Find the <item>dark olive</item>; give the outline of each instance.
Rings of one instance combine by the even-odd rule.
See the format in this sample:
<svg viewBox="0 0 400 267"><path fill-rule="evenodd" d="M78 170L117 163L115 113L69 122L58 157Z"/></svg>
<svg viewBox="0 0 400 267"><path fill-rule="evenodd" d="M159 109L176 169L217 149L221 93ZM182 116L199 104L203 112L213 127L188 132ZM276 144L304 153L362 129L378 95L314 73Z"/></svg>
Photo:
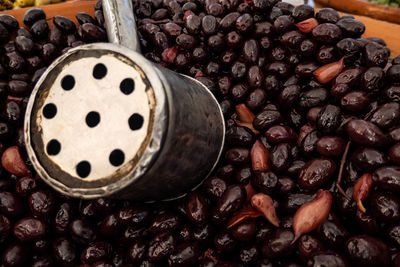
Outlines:
<svg viewBox="0 0 400 267"><path fill-rule="evenodd" d="M102 242L98 242L92 243L83 250L81 256L81 261L84 263L88 264L92 264L99 261L103 259L106 259L111 256L112 249L111 245L107 242L101 241Z"/></svg>
<svg viewBox="0 0 400 267"><path fill-rule="evenodd" d="M370 118L370 121L379 126L380 128L385 129L391 128L393 126L397 125L400 120L400 104L395 102L391 102L385 104L380 107L374 112Z"/></svg>
<svg viewBox="0 0 400 267"><path fill-rule="evenodd" d="M33 35L33 37L40 40L46 38L49 31L49 27L46 20L42 19L35 22L31 27L31 31Z"/></svg>
<svg viewBox="0 0 400 267"><path fill-rule="evenodd" d="M261 171L257 172L256 171L252 178L251 181L252 186L258 191L259 191L265 194L272 194L277 190L279 185L278 182L278 178L273 172Z"/></svg>
<svg viewBox="0 0 400 267"><path fill-rule="evenodd" d="M353 141L361 145L365 145L366 146L379 148L386 145L387 141L387 138L383 132L375 125L367 121L358 119L354 119L347 123L346 128L347 133Z"/></svg>
<svg viewBox="0 0 400 267"><path fill-rule="evenodd" d="M352 237L347 241L346 248L346 252L354 264L358 266L388 266L390 257L389 254L389 250L385 243L378 239L367 235L361 235Z"/></svg>
<svg viewBox="0 0 400 267"><path fill-rule="evenodd" d="M319 67L318 63L317 63L313 61L305 61L307 62L303 62L297 65L295 71L297 75L302 76L312 76L314 71Z"/></svg>
<svg viewBox="0 0 400 267"><path fill-rule="evenodd" d="M267 100L267 96L266 92L262 89L261 88L257 88L250 93L247 99L246 104L251 110L256 111L262 108L265 103ZM253 81L248 83L251 85L254 84L258 84L259 78L261 78L262 74L261 69L257 68L259 67L254 66L254 69L253 67L249 69L248 76L248 80L252 80ZM261 83L263 80L262 78ZM257 71L260 70L260 72Z"/></svg>
<svg viewBox="0 0 400 267"><path fill-rule="evenodd" d="M259 56L259 48L256 40L252 39L247 39L249 40L246 40L243 46L243 55L245 59L249 64L256 64Z"/></svg>
<svg viewBox="0 0 400 267"><path fill-rule="evenodd" d="M400 191L400 167L394 166L385 166L387 167L382 167L378 169L374 172L372 177L374 181L380 188L391 191L395 193L399 193Z"/></svg>
<svg viewBox="0 0 400 267"><path fill-rule="evenodd" d="M387 77L391 83L399 84L400 82L400 66L398 65L393 65L387 70L386 75Z"/></svg>
<svg viewBox="0 0 400 267"><path fill-rule="evenodd" d="M160 260L166 257L172 253L175 247L176 240L175 240L174 236L167 232L163 232L165 233L161 233L156 236L150 241L147 253L147 258L148 256L149 260L154 261Z"/></svg>
<svg viewBox="0 0 400 267"><path fill-rule="evenodd" d="M265 130L271 127L271 126L279 124L283 119L280 112L279 111L269 110L265 110L257 114L253 122L253 126L258 130Z"/></svg>
<svg viewBox="0 0 400 267"><path fill-rule="evenodd" d="M53 18L53 23L61 30L65 33L71 33L75 31L76 29L75 23L66 17L62 16L56 16L54 17Z"/></svg>
<svg viewBox="0 0 400 267"><path fill-rule="evenodd" d="M302 109L307 109L318 106L322 106L323 105L327 102L328 98L328 91L324 88L315 88L317 89L312 89L305 92L302 92L299 99L298 104Z"/></svg>
<svg viewBox="0 0 400 267"><path fill-rule="evenodd" d="M31 257L29 254L29 250L24 246L21 244L12 244L4 248L2 258L2 263L6 266L13 266L11 267L18 266L26 266L26 265L29 261Z"/></svg>
<svg viewBox="0 0 400 267"><path fill-rule="evenodd" d="M252 245L254 246L247 246L241 249L239 253L239 255L240 261L244 264L255 264L260 254L256 246Z"/></svg>
<svg viewBox="0 0 400 267"><path fill-rule="evenodd" d="M232 185L226 189L217 203L214 210L214 215L224 220L226 219L226 217L231 215L240 208L245 200L246 196L246 192L242 186L236 185Z"/></svg>
<svg viewBox="0 0 400 267"><path fill-rule="evenodd" d="M192 265L196 263L198 258L200 255L201 251L197 244L193 243L182 243L184 244L180 244L175 250L174 253L169 256L168 261L169 266L187 266Z"/></svg>
<svg viewBox="0 0 400 267"><path fill-rule="evenodd" d="M181 221L179 217L177 215L166 212L155 217L153 223L150 225L149 230L152 234L156 234L169 231L173 231L177 229L180 225Z"/></svg>
<svg viewBox="0 0 400 267"><path fill-rule="evenodd" d="M340 250L345 244L347 240L350 236L349 232L347 230L339 220L330 220L328 219L323 222L318 226L317 231L318 236L321 241L328 247L332 249L335 249Z"/></svg>
<svg viewBox="0 0 400 267"><path fill-rule="evenodd" d="M40 8L31 8L25 13L23 19L23 23L27 26L31 26L37 21L42 20L46 18L45 12Z"/></svg>
<svg viewBox="0 0 400 267"><path fill-rule="evenodd" d="M220 231L222 232L217 233L214 239L214 245L219 251L224 252L230 252L234 250L237 244L237 242L234 238L229 232L225 231Z"/></svg>
<svg viewBox="0 0 400 267"><path fill-rule="evenodd" d="M334 62L337 58L337 53L335 48L336 47L327 45L328 46L323 45L325 46L321 46L317 53L317 61L322 64L328 64Z"/></svg>
<svg viewBox="0 0 400 267"><path fill-rule="evenodd" d="M301 43L305 40L306 36L305 34L300 31L289 31L287 32L281 36L280 40L282 44L289 48L296 48L300 47Z"/></svg>
<svg viewBox="0 0 400 267"><path fill-rule="evenodd" d="M291 162L291 155L290 153L291 147L289 144L285 143L280 143L273 147L269 154L269 158L270 166L276 173L280 173L287 169L290 166Z"/></svg>
<svg viewBox="0 0 400 267"><path fill-rule="evenodd" d="M376 192L370 197L371 211L372 215L380 221L390 223L398 221L400 217L400 199L392 193L388 192Z"/></svg>
<svg viewBox="0 0 400 267"><path fill-rule="evenodd" d="M53 241L53 254L56 261L58 263L62 266L69 266L74 265L77 259L78 259L78 255L76 253L76 248L74 243L70 240L66 238L61 237Z"/></svg>
<svg viewBox="0 0 400 267"><path fill-rule="evenodd" d="M379 67L372 67L368 69L361 75L360 84L361 88L366 91L369 92L375 92L379 90L383 86L383 82L384 74L383 69Z"/></svg>
<svg viewBox="0 0 400 267"><path fill-rule="evenodd" d="M343 138L334 136L325 136L318 139L318 140L316 144L316 150L320 155L330 157L334 157L341 156L344 151L346 144L345 140Z"/></svg>
<svg viewBox="0 0 400 267"><path fill-rule="evenodd" d="M331 8L322 8L318 10L318 11L315 15L315 16L319 23L336 23L339 19L339 15L337 11Z"/></svg>
<svg viewBox="0 0 400 267"><path fill-rule="evenodd" d="M27 217L20 220L14 225L14 236L23 242L32 241L33 241L37 239L43 238L47 230L46 225L43 221L36 219Z"/></svg>
<svg viewBox="0 0 400 267"><path fill-rule="evenodd" d="M371 172L380 167L387 164L388 160L388 157L383 153L382 152L372 148L357 148L353 154L351 159L354 167L360 171Z"/></svg>
<svg viewBox="0 0 400 267"><path fill-rule="evenodd" d="M273 25L270 23L266 21L262 22L259 22L254 24L254 28L253 33L254 37L259 38L264 37L268 37L272 36L273 32Z"/></svg>
<svg viewBox="0 0 400 267"><path fill-rule="evenodd" d="M274 144L276 143L287 142L289 143L294 142L297 138L297 136L293 129L287 126L283 126L277 125L271 127L266 131L265 135L267 139L267 141Z"/></svg>
<svg viewBox="0 0 400 267"><path fill-rule="evenodd" d="M255 235L257 230L257 226L255 221L253 220L248 220L246 221L241 223L235 226L231 229L231 232L234 238L238 240L238 241L242 241L242 242L251 240Z"/></svg>
<svg viewBox="0 0 400 267"><path fill-rule="evenodd" d="M317 115L316 124L318 130L324 134L330 134L334 132L339 126L341 121L341 111L339 107L332 105L327 105L321 109Z"/></svg>
<svg viewBox="0 0 400 267"><path fill-rule="evenodd" d="M366 66L371 67L377 66L382 68L385 67L388 61L389 56L390 52L387 48L379 44L374 42L369 42L371 43L366 44L364 48L363 53L364 59Z"/></svg>
<svg viewBox="0 0 400 267"><path fill-rule="evenodd" d="M342 37L342 32L340 28L334 24L328 23L323 23L314 28L312 32L312 35L315 40L323 44L336 44Z"/></svg>
<svg viewBox="0 0 400 267"><path fill-rule="evenodd" d="M188 219L195 224L200 225L204 223L205 223L208 214L207 213L207 205L206 200L203 196L196 192L191 192L186 198L186 214ZM178 217L173 220L177 221ZM172 229L176 227L175 225ZM154 226L154 221L153 224Z"/></svg>
<svg viewBox="0 0 400 267"><path fill-rule="evenodd" d="M279 228L273 232L267 237L263 246L262 247L262 252L265 257L270 258L281 258L290 255L294 249L294 244L290 242L293 240L294 236L293 232L289 229L285 229Z"/></svg>
<svg viewBox="0 0 400 267"><path fill-rule="evenodd" d="M294 28L294 18L288 15L282 15L284 16L280 16L275 20L273 25L275 32L282 33L286 32Z"/></svg>
<svg viewBox="0 0 400 267"><path fill-rule="evenodd" d="M305 20L314 16L314 10L311 6L303 4L295 7L292 12L292 17L298 22Z"/></svg>
<svg viewBox="0 0 400 267"><path fill-rule="evenodd" d="M281 106L287 108L292 106L297 100L300 95L301 91L301 89L299 85L290 85L283 88L278 97L278 100Z"/></svg>
<svg viewBox="0 0 400 267"><path fill-rule="evenodd" d="M342 267L348 267L352 266L346 258L342 255L337 253L338 252L322 250L313 254L309 260L307 262L307 267L329 266L333 266L337 267L341 266Z"/></svg>
<svg viewBox="0 0 400 267"><path fill-rule="evenodd" d="M229 31L234 29L236 21L240 16L241 14L237 12L232 12L223 17L222 20L220 22L220 29L224 31Z"/></svg>
<svg viewBox="0 0 400 267"><path fill-rule="evenodd" d="M242 33L247 33L251 31L254 25L253 17L250 14L246 13L237 18L235 24L236 30Z"/></svg>
<svg viewBox="0 0 400 267"><path fill-rule="evenodd" d="M322 250L323 250L323 246L321 242L318 239L311 235L303 235L303 236L299 238L298 245L298 249L300 257L306 263L308 259L312 257L313 254Z"/></svg>
<svg viewBox="0 0 400 267"><path fill-rule="evenodd" d="M364 110L369 106L370 102L370 98L369 96L366 92L362 91L351 91L353 92L348 93L342 97L341 102L341 106L345 109L351 112L360 112Z"/></svg>
<svg viewBox="0 0 400 267"><path fill-rule="evenodd" d="M304 165L299 174L298 183L301 188L306 189L313 190L317 189L323 185L328 182L328 181L334 173L336 169L336 165L334 161L327 159L313 159Z"/></svg>
<svg viewBox="0 0 400 267"><path fill-rule="evenodd" d="M347 19L341 19L335 24L338 26L339 26L343 33L343 35L348 37L357 38L361 36L365 31L365 25L361 22L357 20L349 18L345 18Z"/></svg>

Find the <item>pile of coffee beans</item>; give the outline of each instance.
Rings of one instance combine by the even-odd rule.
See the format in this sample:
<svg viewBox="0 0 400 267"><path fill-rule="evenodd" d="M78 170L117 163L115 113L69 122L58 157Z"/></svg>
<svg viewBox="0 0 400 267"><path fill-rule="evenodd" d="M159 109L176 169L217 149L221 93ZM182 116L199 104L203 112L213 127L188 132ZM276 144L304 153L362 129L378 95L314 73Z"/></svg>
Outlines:
<svg viewBox="0 0 400 267"><path fill-rule="evenodd" d="M16 20L8 15L0 15L1 62L0 67L0 144L2 165L0 179L0 249L2 265L7 266L284 266L400 266L400 122L400 57L390 60L390 51L381 38L361 38L366 26L349 15L340 16L334 9L324 8L317 11L306 5L295 6L276 0L133 0L143 55L152 61L170 69L193 77L204 84L218 99L226 120L226 147L215 172L196 190L179 200L149 204L101 198L89 201L73 199L60 195L44 184L34 172L24 150L22 122L27 100L34 84L52 60L72 47L88 42L106 41L100 0L96 5L95 19L84 13L78 13L79 28L66 18L58 16L52 19L56 27L49 29L43 10L33 9L25 14L24 23L29 29L20 28Z"/></svg>

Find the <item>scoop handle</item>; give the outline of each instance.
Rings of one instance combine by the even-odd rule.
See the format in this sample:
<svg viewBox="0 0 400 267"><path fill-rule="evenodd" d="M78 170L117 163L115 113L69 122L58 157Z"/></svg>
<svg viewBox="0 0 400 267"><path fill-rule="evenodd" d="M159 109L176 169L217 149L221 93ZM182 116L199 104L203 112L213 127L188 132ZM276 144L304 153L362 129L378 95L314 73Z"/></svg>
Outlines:
<svg viewBox="0 0 400 267"><path fill-rule="evenodd" d="M133 13L132 0L102 0L103 10L108 38L111 43L118 44L131 49L135 51L140 53L140 46L138 38L135 18Z"/></svg>

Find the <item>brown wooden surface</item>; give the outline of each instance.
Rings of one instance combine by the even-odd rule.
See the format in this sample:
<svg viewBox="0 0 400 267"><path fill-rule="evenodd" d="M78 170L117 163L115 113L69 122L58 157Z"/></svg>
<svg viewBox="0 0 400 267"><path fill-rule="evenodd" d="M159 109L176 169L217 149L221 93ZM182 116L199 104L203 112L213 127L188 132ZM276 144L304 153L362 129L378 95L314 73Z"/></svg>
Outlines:
<svg viewBox="0 0 400 267"><path fill-rule="evenodd" d="M371 3L365 0L314 0L315 2L324 6L328 6L340 11L348 13L354 14L371 17L378 19L400 24L400 8L397 8Z"/></svg>
<svg viewBox="0 0 400 267"><path fill-rule="evenodd" d="M378 20L363 16L356 16L356 18L364 23L366 27L366 31L363 37L379 37L385 40L385 41L391 50L391 58L400 55L400 24L389 23L389 22ZM70 1L62 3L45 6L42 7L46 12L48 19L56 15L62 15L74 20L76 22L75 14L80 11L88 13L92 15L94 14L94 8L95 0L90 0L86 1ZM6 13L11 14L17 18L22 26L22 18L24 14L29 8L25 8L21 9L13 10L9 11L1 12L0 13ZM51 19L49 22L51 23Z"/></svg>
<svg viewBox="0 0 400 267"><path fill-rule="evenodd" d="M61 15L72 19L76 24L77 22L75 15L78 12L85 12L93 16L95 11L94 8L94 4L98 1L92 0L77 0L75 1L70 1L53 4L44 6L40 6L40 8L44 9L46 13L47 19L51 19L49 21L50 26L52 26L52 22L51 18L57 15ZM23 26L22 19L26 11L33 7L27 7L25 8L17 9L0 12L0 14L9 14L14 16L21 23L19 24Z"/></svg>
<svg viewBox="0 0 400 267"><path fill-rule="evenodd" d="M389 22L378 20L363 16L355 16L357 20L358 20L364 23L366 27L366 30L363 37L379 37L383 39L391 51L391 58L393 58L400 55L400 24L389 23Z"/></svg>

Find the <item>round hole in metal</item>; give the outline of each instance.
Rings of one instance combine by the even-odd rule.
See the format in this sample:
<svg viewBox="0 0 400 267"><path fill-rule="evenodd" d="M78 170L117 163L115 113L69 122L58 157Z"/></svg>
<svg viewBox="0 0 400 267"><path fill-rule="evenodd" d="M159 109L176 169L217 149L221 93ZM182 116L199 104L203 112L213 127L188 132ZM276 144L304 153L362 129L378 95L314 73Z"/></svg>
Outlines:
<svg viewBox="0 0 400 267"><path fill-rule="evenodd" d="M43 116L48 119L51 119L55 117L57 113L57 108L55 104L51 103L47 104L46 104L43 109Z"/></svg>
<svg viewBox="0 0 400 267"><path fill-rule="evenodd" d="M138 113L134 113L134 114L130 116L128 120L129 126L131 130L139 130L143 125L144 121L143 117L139 114Z"/></svg>
<svg viewBox="0 0 400 267"><path fill-rule="evenodd" d="M125 159L125 156L123 151L119 149L115 149L110 153L109 160L111 164L112 165L116 167L122 165Z"/></svg>
<svg viewBox="0 0 400 267"><path fill-rule="evenodd" d="M90 112L89 112L86 117L86 124L91 128L92 128L98 125L100 121L100 114L98 112L94 111Z"/></svg>
<svg viewBox="0 0 400 267"><path fill-rule="evenodd" d="M48 154L53 156L57 155L60 151L61 149L61 145L58 140L54 139L53 139L49 141L46 147L46 150Z"/></svg>
<svg viewBox="0 0 400 267"><path fill-rule="evenodd" d="M73 76L71 75L67 75L62 79L61 84L62 88L67 91L72 90L75 85L75 80Z"/></svg>
<svg viewBox="0 0 400 267"><path fill-rule="evenodd" d="M93 77L96 79L101 79L105 77L107 73L107 69L105 65L101 63L97 63L99 64L96 64L93 70Z"/></svg>
<svg viewBox="0 0 400 267"><path fill-rule="evenodd" d="M78 175L82 178L87 178L85 177L89 176L91 170L91 166L89 162L87 161L81 161L76 167L76 171Z"/></svg>
<svg viewBox="0 0 400 267"><path fill-rule="evenodd" d="M131 94L134 90L135 85L134 80L130 78L125 78L120 84L120 89L123 94L127 95Z"/></svg>

